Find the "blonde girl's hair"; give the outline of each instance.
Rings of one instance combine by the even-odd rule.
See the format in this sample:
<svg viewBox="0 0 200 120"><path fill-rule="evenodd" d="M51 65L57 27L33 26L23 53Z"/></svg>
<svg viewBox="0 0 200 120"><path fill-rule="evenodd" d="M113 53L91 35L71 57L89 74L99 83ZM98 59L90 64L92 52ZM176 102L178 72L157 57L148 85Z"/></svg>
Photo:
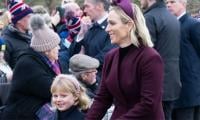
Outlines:
<svg viewBox="0 0 200 120"><path fill-rule="evenodd" d="M73 93L72 94L73 96L78 98L76 102L75 100L75 105L76 105L82 110L87 110L89 107L90 103L90 99L86 93L86 89L82 86L74 76L70 75L67 75L61 74L57 76L56 77L53 82L51 86L51 92L52 94L58 91L65 92Z"/></svg>
<svg viewBox="0 0 200 120"><path fill-rule="evenodd" d="M148 28L147 28L143 14L140 9L136 4L131 4L132 6L133 13L134 18L130 18L119 6L112 6L110 10L114 10L119 15L121 20L124 23L128 23L126 22L132 21L134 24L134 28L133 26L130 32L130 35L129 35L131 39L132 43L133 44L137 47L141 46L139 45L141 44L145 46L152 47L153 47L153 43L152 43Z"/></svg>

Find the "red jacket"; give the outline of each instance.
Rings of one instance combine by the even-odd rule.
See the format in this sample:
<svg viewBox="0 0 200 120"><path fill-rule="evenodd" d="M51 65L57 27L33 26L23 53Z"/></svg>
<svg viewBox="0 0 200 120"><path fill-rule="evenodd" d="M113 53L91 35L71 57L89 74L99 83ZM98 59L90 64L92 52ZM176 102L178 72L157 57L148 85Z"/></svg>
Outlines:
<svg viewBox="0 0 200 120"><path fill-rule="evenodd" d="M162 96L163 72L164 68L163 67L163 63L159 54L152 48L146 47L137 48L132 45L125 48L118 48L114 49L107 54L105 59L105 63L103 69L102 79L100 87L94 102L87 114L86 120L100 120L104 115L109 107L114 103L115 107L111 119L112 120L164 120L164 116L162 108Z"/></svg>

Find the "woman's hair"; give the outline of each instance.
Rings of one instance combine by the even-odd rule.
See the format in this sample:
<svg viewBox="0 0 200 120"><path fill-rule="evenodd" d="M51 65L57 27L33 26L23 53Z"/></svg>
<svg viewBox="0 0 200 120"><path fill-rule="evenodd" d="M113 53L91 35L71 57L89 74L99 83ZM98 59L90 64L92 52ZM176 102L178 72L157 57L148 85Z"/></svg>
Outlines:
<svg viewBox="0 0 200 120"><path fill-rule="evenodd" d="M85 110L89 108L90 103L90 99L86 93L86 89L82 86L74 76L70 75L67 75L61 74L57 76L54 80L51 86L51 92L52 94L57 91L68 92L68 93L72 93L73 96L78 98L76 102L75 100L75 104L82 110Z"/></svg>
<svg viewBox="0 0 200 120"><path fill-rule="evenodd" d="M145 20L143 14L140 9L136 4L132 4L132 8L134 16L134 18L130 18L120 7L115 5L111 7L112 8L109 10L114 10L119 15L122 22L125 23L129 22L130 20L133 21L134 25L134 28L133 26L130 32L130 37L132 42L135 46L139 47L140 45L141 44L145 46L153 47L153 43L152 43L148 29L146 25Z"/></svg>

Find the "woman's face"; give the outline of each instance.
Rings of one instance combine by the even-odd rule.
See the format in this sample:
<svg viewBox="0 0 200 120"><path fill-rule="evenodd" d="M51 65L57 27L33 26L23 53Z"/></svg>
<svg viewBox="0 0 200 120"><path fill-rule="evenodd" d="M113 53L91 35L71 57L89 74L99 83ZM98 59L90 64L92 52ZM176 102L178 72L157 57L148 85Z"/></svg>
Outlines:
<svg viewBox="0 0 200 120"><path fill-rule="evenodd" d="M65 92L57 91L52 94L52 98L53 106L54 104L56 108L60 111L64 111L68 109L72 106L75 105L75 102L77 98L74 97L72 93L68 92Z"/></svg>
<svg viewBox="0 0 200 120"><path fill-rule="evenodd" d="M116 44L120 46L125 43L128 42L130 42L130 36L129 36L132 25L131 27L129 23L128 25L128 21L127 23L123 23L120 18L120 16L113 10L112 9L109 13L108 18L108 24L106 30L109 34L111 39L111 43L114 44Z"/></svg>
<svg viewBox="0 0 200 120"><path fill-rule="evenodd" d="M47 52L45 52L46 56L48 57L50 61L53 61L58 60L58 55L60 47L58 46L57 46L51 50Z"/></svg>

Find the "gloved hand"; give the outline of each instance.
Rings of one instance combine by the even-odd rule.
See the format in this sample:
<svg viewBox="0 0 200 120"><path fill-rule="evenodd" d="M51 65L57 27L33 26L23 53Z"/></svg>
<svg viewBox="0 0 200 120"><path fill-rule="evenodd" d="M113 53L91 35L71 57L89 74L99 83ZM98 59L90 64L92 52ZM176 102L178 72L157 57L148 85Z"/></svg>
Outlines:
<svg viewBox="0 0 200 120"><path fill-rule="evenodd" d="M54 16L51 16L51 21L54 26L55 26L59 23L61 19L59 14L60 14L58 10Z"/></svg>

